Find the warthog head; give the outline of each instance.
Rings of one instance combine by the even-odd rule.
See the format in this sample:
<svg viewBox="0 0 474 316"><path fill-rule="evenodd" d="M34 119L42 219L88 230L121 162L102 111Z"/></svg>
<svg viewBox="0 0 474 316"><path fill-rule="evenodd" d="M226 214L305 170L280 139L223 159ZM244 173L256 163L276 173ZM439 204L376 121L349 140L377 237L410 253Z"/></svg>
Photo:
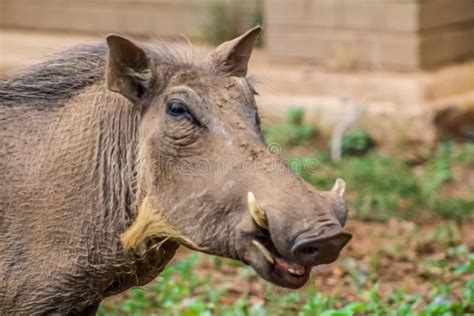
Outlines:
<svg viewBox="0 0 474 316"><path fill-rule="evenodd" d="M262 137L254 97L256 93L251 79L247 77L247 66L255 39L261 30L257 26L236 39L224 43L211 52L202 62L176 64L163 59L164 54L117 35L108 35L109 57L107 71L107 83L109 90L117 92L129 99L137 108L143 108L140 129L137 180L137 214L133 223L121 237L125 248L134 248L150 238L160 237L174 240L191 248L215 255L236 259L252 266L265 279L282 287L299 288L307 281L312 266L333 262L351 238L350 234L343 231L347 212L342 196L346 185L339 179L331 191L319 192L292 173L286 165L268 149Z"/></svg>

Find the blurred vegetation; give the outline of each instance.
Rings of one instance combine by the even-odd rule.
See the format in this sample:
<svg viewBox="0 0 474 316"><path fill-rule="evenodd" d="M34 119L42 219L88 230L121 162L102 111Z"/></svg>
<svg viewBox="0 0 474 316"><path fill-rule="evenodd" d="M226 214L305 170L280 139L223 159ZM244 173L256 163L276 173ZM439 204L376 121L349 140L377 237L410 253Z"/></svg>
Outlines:
<svg viewBox="0 0 474 316"><path fill-rule="evenodd" d="M297 173L320 189L329 189L337 177L345 178L348 186L347 198L350 208L350 216L370 223L359 222L352 226L353 230L364 224L355 234L369 242L366 246L358 244L350 246L348 250L326 274L319 276L305 289L293 292L261 287L261 293L252 286L264 283L252 269L238 262L197 253L188 254L169 265L154 282L142 288L135 288L125 293L106 300L99 309L99 315L295 315L303 316L404 315L474 315L474 249L465 242L462 223L474 219L474 192L467 179L473 174L474 156L474 144L459 145L450 142L439 144L424 163L415 166L404 160L400 153L379 153L370 135L362 130L354 130L347 133L342 141L343 160L335 162L330 159L327 141L318 142L323 146L310 154L301 154L301 147L307 149L318 136L315 129L304 122L302 109L293 108L289 111L287 119L263 130L268 143L277 142L290 149L288 163Z"/></svg>
<svg viewBox="0 0 474 316"><path fill-rule="evenodd" d="M375 150L375 141L369 133L361 129L353 129L344 135L341 142L343 159L339 161L331 161L329 145L315 149L313 154L292 154L291 148L309 147L319 137L314 126L304 122L304 110L296 107L289 110L285 119L279 123L264 127L263 133L268 144L277 143L286 148L290 147L288 162L293 171L320 189L328 189L338 177L343 178L348 186L348 200L354 211L357 219L372 221L384 221L391 217L407 219L421 219L436 216L441 218L458 220L474 218L474 190L466 178L465 170L469 170L474 162L474 143L459 145L449 141L441 143L431 152L423 164L415 165L405 159L401 152L380 153ZM461 196L453 196L452 191L463 192ZM327 140L318 143L328 144Z"/></svg>
<svg viewBox="0 0 474 316"><path fill-rule="evenodd" d="M310 173L299 166L304 166L308 160L308 156L295 155L289 157L290 166L307 181L322 189L330 188L336 178L340 177L344 179L348 186L348 194L347 199L354 211L354 215L359 219L371 221L384 221L391 217L397 217L410 220L438 217L457 220L474 219L474 191L467 181L463 181L464 170L469 169L474 155L474 144L459 146L450 143L440 144L428 160L422 165L412 166L397 153L385 154L370 151L363 156L348 156L337 162L331 161L328 150L322 150L309 157L319 164L315 171ZM453 196L452 189L459 192L466 191L462 196Z"/></svg>
<svg viewBox="0 0 474 316"><path fill-rule="evenodd" d="M349 300L335 294L319 294L313 286L299 291L277 294L269 290L263 301L255 301L245 289L235 297L235 291L216 286L210 274L202 274L197 268L199 261L214 261L210 269L220 270L224 266L229 266L235 269L234 278L246 278L252 280L259 278L252 269L242 264L225 259L209 257L199 253L193 253L169 265L154 282L144 288L135 288L122 295L106 300L100 307L98 315L179 315L190 316L227 315L232 316L285 315L312 316L316 315L335 316L370 315L422 315L466 315L474 312L474 278L470 278L455 292L454 285L443 281L433 282L426 295L409 293L402 287L396 287L382 295L377 280L366 279L366 268L359 263L354 263L349 259L343 259L342 265L345 269L344 281L351 284L352 290L358 293L357 298ZM435 260L424 258L419 263L420 269L419 273L427 277L440 269L449 272L452 279L469 278L474 272L474 254L463 245L455 247L449 247L445 255ZM234 296L231 302L225 298Z"/></svg>
<svg viewBox="0 0 474 316"><path fill-rule="evenodd" d="M372 149L375 145L375 141L369 133L364 130L360 129L354 129L348 133L342 138L341 147L342 151L342 155L349 156L363 155Z"/></svg>
<svg viewBox="0 0 474 316"><path fill-rule="evenodd" d="M216 45L236 37L251 28L257 25L263 25L263 13L262 0L229 0L230 6L225 3L216 2L214 5L210 6L208 14L209 16L208 23L204 26L203 33L205 40ZM263 34L260 34L256 41L256 46L261 46L263 42Z"/></svg>
<svg viewBox="0 0 474 316"><path fill-rule="evenodd" d="M311 125L303 122L304 112L303 108L294 107L289 110L285 119L281 122L267 127L263 129L263 134L266 140L267 144L272 144L276 143L282 146L294 146L303 144L317 136L317 130Z"/></svg>

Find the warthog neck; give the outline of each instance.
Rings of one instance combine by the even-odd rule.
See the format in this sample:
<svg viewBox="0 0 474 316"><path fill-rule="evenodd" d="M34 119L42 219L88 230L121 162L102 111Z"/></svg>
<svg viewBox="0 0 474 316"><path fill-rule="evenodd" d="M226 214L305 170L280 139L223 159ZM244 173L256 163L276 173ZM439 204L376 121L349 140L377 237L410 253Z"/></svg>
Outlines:
<svg viewBox="0 0 474 316"><path fill-rule="evenodd" d="M36 107L31 101L11 100L4 104L0 102L1 139L0 160L0 234L0 266L4 267L0 274L0 314L18 312L27 314L37 311L65 314L86 309L109 295L120 292L134 285L145 284L155 277L172 257L178 246L175 242L148 241L141 252L124 252L119 237L134 218L134 207L139 203L138 192L142 189L137 182L137 173L139 161L139 124L142 113L122 97L107 91L102 77L98 76L95 81L70 98L63 100L54 100L49 107L42 102ZM104 65L99 63L98 67L103 73ZM13 290L16 295L6 295Z"/></svg>

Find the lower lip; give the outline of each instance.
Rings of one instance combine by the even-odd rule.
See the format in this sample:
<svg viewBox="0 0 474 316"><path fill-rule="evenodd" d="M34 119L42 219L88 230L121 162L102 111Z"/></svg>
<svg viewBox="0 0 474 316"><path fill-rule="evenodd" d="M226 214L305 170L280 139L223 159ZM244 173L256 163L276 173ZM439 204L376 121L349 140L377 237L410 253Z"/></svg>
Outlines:
<svg viewBox="0 0 474 316"><path fill-rule="evenodd" d="M296 278L303 277L306 273L306 271L310 268L299 265L277 258L274 257L275 262L275 266L281 271L287 273ZM301 274L293 273L289 270L299 270Z"/></svg>
<svg viewBox="0 0 474 316"><path fill-rule="evenodd" d="M274 266L276 270L281 276L282 282L283 280L286 285L284 286L295 289L302 287L305 284L309 277L309 273L311 269L309 267L305 267L305 269L304 274L300 275L292 274L285 268L280 265L276 264Z"/></svg>
<svg viewBox="0 0 474 316"><path fill-rule="evenodd" d="M254 244L262 253L263 251L263 256L266 260L268 264L272 267L273 271L273 277L270 276L269 281L278 285L283 286L288 288L297 289L303 286L309 278L309 274L311 270L311 267L307 267L294 263L287 261L282 258L277 257L272 254L265 248L264 250L260 249L265 247L255 240ZM299 274L290 272L290 270L299 271ZM273 258L267 258L267 256L271 256Z"/></svg>

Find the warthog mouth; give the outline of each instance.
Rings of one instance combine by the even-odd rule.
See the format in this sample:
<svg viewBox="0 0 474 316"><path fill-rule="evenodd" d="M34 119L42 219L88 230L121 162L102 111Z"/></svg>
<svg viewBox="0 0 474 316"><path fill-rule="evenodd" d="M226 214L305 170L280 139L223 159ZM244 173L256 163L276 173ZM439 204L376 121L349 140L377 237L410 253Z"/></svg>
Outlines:
<svg viewBox="0 0 474 316"><path fill-rule="evenodd" d="M260 230L253 235L251 240L253 249L251 251L258 255L256 260L248 262L255 270L262 277L273 284L284 287L295 289L302 287L307 281L309 277L311 269L311 266L304 266L284 258L277 250L268 232L269 231Z"/></svg>
<svg viewBox="0 0 474 316"><path fill-rule="evenodd" d="M268 222L265 213L256 201L252 192L248 192L248 209L258 229L255 233L251 233L246 236L252 243L249 250L251 254L247 261L261 277L277 285L295 289L299 288L305 284L308 279L311 268L288 260L284 258L279 253L271 238L268 228Z"/></svg>
<svg viewBox="0 0 474 316"><path fill-rule="evenodd" d="M246 254L244 262L252 266L261 277L274 284L288 288L297 289L303 286L308 280L312 267L317 265L330 263L336 260L339 255L340 251L350 240L352 236L346 232L337 224L330 223L320 227L319 231L316 235L304 236L299 235L299 241L292 248L292 259L283 256L278 250L272 238L272 232L269 225L266 213L257 202L253 193L249 191L248 196L248 209L256 228L254 231L244 233L245 240L252 243L245 250Z"/></svg>

